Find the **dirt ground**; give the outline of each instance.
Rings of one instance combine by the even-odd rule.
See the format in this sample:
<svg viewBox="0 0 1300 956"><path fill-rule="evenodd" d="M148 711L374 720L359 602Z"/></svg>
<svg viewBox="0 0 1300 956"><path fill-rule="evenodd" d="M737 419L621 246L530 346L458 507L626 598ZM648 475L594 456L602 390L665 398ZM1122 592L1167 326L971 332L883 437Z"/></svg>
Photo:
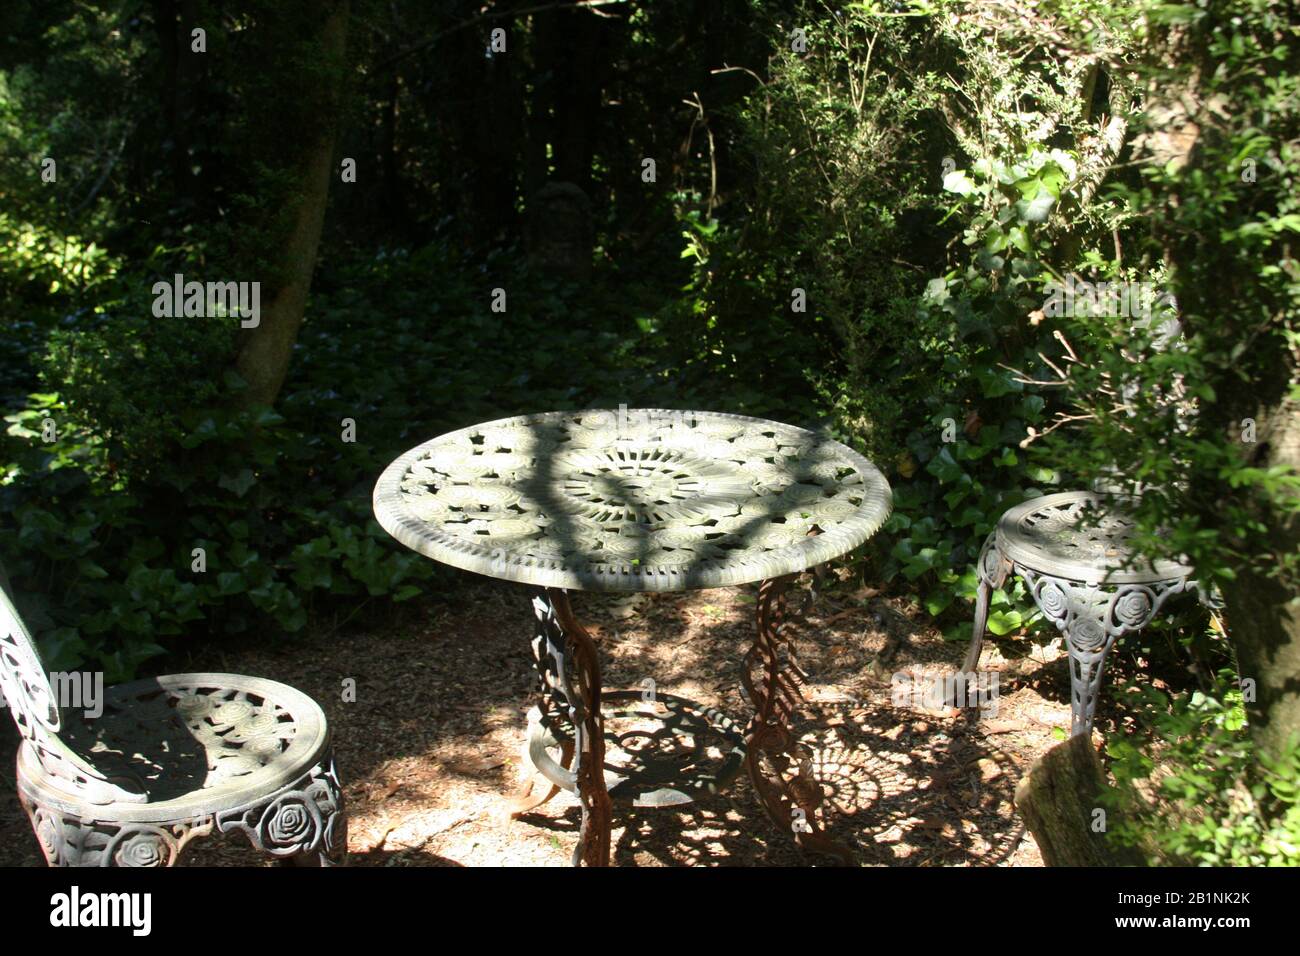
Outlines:
<svg viewBox="0 0 1300 956"><path fill-rule="evenodd" d="M566 792L517 820L507 818L508 797L518 787L524 731L535 683L528 647L533 618L523 588L466 577L454 605L429 601L368 617L365 609L326 632L289 642L213 642L169 662L171 670L236 671L288 682L319 700L330 721L350 815L350 863L359 866L497 866L568 865L580 817L575 799ZM1037 649L1022 639L987 643L980 668L999 672L996 716L893 706L890 680L895 672L938 676L958 664L965 646L945 642L918 607L841 585L825 590L798 632L799 662L808 675L806 717L799 728L824 791L825 825L867 865L942 866L1039 866L1042 858L1012 806L1016 781L1070 723L1067 662L1057 645ZM599 643L605 688L653 688L720 709L743 727L749 711L740 690L740 662L753 636L754 588L735 588L626 598L576 594L573 608ZM797 866L825 862L801 854L764 814L743 771L729 789L689 805L639 808L616 804L612 859L616 865ZM12 768L17 736L7 720L0 755L6 779L0 789L0 865L41 865L37 844L16 799ZM253 851L232 838L196 842L187 864L259 864ZM344 681L355 679L356 702L344 701Z"/></svg>

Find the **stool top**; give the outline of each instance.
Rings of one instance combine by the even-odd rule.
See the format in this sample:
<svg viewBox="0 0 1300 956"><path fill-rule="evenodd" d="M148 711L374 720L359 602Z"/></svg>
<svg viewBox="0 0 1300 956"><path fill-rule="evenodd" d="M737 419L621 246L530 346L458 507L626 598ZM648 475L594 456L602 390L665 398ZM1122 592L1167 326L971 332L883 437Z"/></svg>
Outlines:
<svg viewBox="0 0 1300 956"><path fill-rule="evenodd" d="M1193 568L1175 561L1159 560L1153 563L1135 553L1130 545L1135 523L1125 512L1123 496L1088 492L1063 492L1031 499L1007 511L999 521L996 533L996 546L1007 559L1046 574L1094 583L1148 583L1192 576Z"/></svg>
<svg viewBox="0 0 1300 956"><path fill-rule="evenodd" d="M499 420L445 434L408 451L388 466L376 485L372 504L379 523L403 544L438 561L497 578L542 586L604 591L658 591L731 586L802 571L851 551L876 531L889 515L893 498L886 479L866 458L824 435L775 422L722 413L624 408L530 415Z"/></svg>

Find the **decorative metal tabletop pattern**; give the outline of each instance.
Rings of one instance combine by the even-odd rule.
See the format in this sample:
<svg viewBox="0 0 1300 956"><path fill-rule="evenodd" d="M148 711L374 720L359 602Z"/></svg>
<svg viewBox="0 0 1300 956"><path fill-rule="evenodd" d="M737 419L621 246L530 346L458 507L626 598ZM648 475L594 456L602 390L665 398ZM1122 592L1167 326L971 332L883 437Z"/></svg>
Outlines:
<svg viewBox="0 0 1300 956"><path fill-rule="evenodd" d="M874 533L891 513L891 488L872 463L842 444L808 430L744 416L708 412L652 410L589 410L502 419L449 433L414 448L390 464L376 485L373 502L378 522L401 543L440 562L499 578L541 586L603 591L661 591L738 585L807 569L851 551Z"/></svg>
<svg viewBox="0 0 1300 956"><path fill-rule="evenodd" d="M1130 544L1135 524L1124 512L1122 497L1088 492L1065 492L1032 499L1006 512L997 526L997 549L1009 560L1051 575L1096 583L1142 583L1191 576L1192 568L1173 561L1161 560L1153 564L1135 553Z"/></svg>

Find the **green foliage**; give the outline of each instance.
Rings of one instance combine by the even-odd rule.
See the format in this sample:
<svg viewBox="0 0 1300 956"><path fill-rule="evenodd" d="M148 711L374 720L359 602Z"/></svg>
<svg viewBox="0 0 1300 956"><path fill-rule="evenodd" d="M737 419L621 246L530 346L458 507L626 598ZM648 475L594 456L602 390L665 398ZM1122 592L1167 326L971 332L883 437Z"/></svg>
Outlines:
<svg viewBox="0 0 1300 956"><path fill-rule="evenodd" d="M1144 492L1140 521L1150 553L1189 559L1207 582L1250 568L1294 586L1300 555L1269 537L1300 509L1298 475L1243 446L1243 420L1300 394L1297 384L1300 202L1300 38L1284 4L1263 0L961 4L955 2L654 4L599 18L556 8L510 21L510 56L486 58L458 27L426 34L428 4L356 0L346 66L322 54L302 10L264 0L234 10L197 0L188 15L212 26L206 55L192 58L168 5L106 0L61 16L47 4L17 0L0 42L0 214L1 386L8 428L0 438L0 552L56 668L91 660L116 680L197 632L298 632L348 605L410 599L447 573L393 543L370 519L369 494L380 468L405 447L451 428L519 412L617 404L713 408L821 425L871 455L895 486L895 513L865 562L965 640L979 547L1003 511L1029 497L1102 479ZM1255 764L1238 699L1222 684L1198 694L1135 692L1130 701L1158 742L1110 741L1123 790L1120 832L1156 859L1212 863L1296 862L1295 759ZM356 160L365 189L336 184L307 317L277 409L240 410L231 320L152 319L146 292L162 276L263 281L265 302L304 181L295 169L321 132L342 69L354 80L339 150ZM550 178L577 182L597 209L597 278L581 291L528 273L511 238L535 188ZM1047 309L1052 290L1069 278L1145 284L1176 297L1184 335L1171 343L1156 322L1105 308ZM993 594L989 626L995 634L1033 633L1042 625L1019 580ZM472 4L440 0L437 20L476 22ZM58 184L41 182L40 164L57 156ZM505 314L487 307L494 287L509 291ZM641 179L643 158L659 160L659 182ZM1158 794L1137 792L1156 772Z"/></svg>
<svg viewBox="0 0 1300 956"><path fill-rule="evenodd" d="M112 680L127 679L142 661L162 651L160 641L186 633L201 621L208 633L269 626L291 632L305 626L307 609L317 596L388 594L429 575L428 563L382 546L383 532L366 521L363 501L331 499L332 490L321 484L301 493L299 483L274 468L295 437L271 411L235 413L213 409L182 414L178 422L186 431L148 475L119 473L103 445L86 426L67 426L74 413L54 394L34 395L28 409L13 416L2 462L6 478L0 492L13 526L0 534L8 569L20 589L37 584L45 594L35 623L53 668L63 669L91 660ZM46 416L62 423L58 441L45 445L29 428ZM206 571L195 572L195 549L203 549Z"/></svg>
<svg viewBox="0 0 1300 956"><path fill-rule="evenodd" d="M100 286L112 278L120 265L103 248L74 236L59 235L47 226L19 221L0 211L0 245L6 252L0 259L0 290L11 307L21 305L38 308L59 294L84 296L98 291Z"/></svg>
<svg viewBox="0 0 1300 956"><path fill-rule="evenodd" d="M1145 7L1155 48L1139 67L1149 102L1133 117L1141 175L1119 179L1110 188L1110 201L1131 211L1162 209L1150 222L1131 216L1121 236L1130 260L1138 256L1179 266L1163 285L1176 297L1185 335L1177 347L1154 351L1150 335L1090 322L1088 355L1071 376L1068 399L1084 424L1056 443L1056 454L1084 470L1108 455L1128 465L1125 483L1145 485L1140 516L1148 552L1185 556L1208 577L1222 581L1247 565L1296 586L1299 557L1268 545L1269 530L1300 510L1300 479L1290 467L1255 467L1251 457L1263 447L1247 441L1246 422L1300 394L1295 371L1300 313L1300 274L1292 253L1300 224L1300 29L1282 5L1259 0ZM1109 234L1093 235L1091 261L1112 277L1122 276L1117 263L1099 251L1114 244ZM1195 152L1184 156L1170 144L1170 128L1196 122ZM1191 108L1166 103L1161 91L1186 91Z"/></svg>
<svg viewBox="0 0 1300 956"><path fill-rule="evenodd" d="M1232 670L1223 670L1209 693L1198 691L1170 695L1150 686L1131 688L1125 699L1130 710L1142 716L1145 731L1141 737L1109 738L1107 751L1118 787L1107 796L1110 839L1142 849L1151 865L1254 866L1300 866L1300 739L1276 759L1261 759L1250 740L1242 697Z"/></svg>
<svg viewBox="0 0 1300 956"><path fill-rule="evenodd" d="M980 156L969 173L956 169L951 132L939 118L953 100L980 102L1024 79L984 45L969 43L971 30L919 8L900 18L859 5L840 14L823 5L808 5L794 19L808 37L808 53L777 49L766 82L735 111L741 161L750 175L742 209L724 207L714 217L683 197L684 254L694 269L683 303L665 323L671 341L690 341L698 351L682 364L763 384L762 393L789 397L812 388L816 402L807 418L830 419L831 429L882 464L895 489L895 510L875 573L920 592L922 605L956 636L969 612L957 601L974 596L973 561L1003 510L1059 481L1058 473L1020 443L1048 418L1047 402L1010 369L1034 367L1053 330L1028 326L1024 316L1042 300L1032 280L1041 272L1034 243L1074 167L1066 153L1022 144L1025 155ZM991 625L999 634L1020 630L1036 618L1021 588L995 594ZM965 70L991 88L957 89L947 70ZM806 293L807 312L792 311L792 291ZM946 250L955 239L968 250L954 259Z"/></svg>
<svg viewBox="0 0 1300 956"><path fill-rule="evenodd" d="M315 297L300 342L303 350L277 410L234 411L231 401L242 384L228 369L229 327L215 319L139 320L118 301L45 339L40 365L48 390L31 394L0 437L0 502L7 519L0 527L0 553L17 588L32 597L33 626L56 669L90 660L113 680L128 678L141 662L192 632L299 631L329 608L375 598L408 601L427 580L446 576L433 563L395 544L370 517L370 493L381 468L404 448L446 430L518 412L667 397L633 385L643 374L592 374L583 388L571 368L599 369L620 340L618 320L602 318L609 303L583 302L569 290L523 275L507 253L494 261L495 279L478 282L443 245L414 255L398 252L338 264ZM507 314L489 311L490 289L500 282L514 296ZM520 348L518 330L554 327L544 342ZM137 275L123 279L125 287L148 290L153 280ZM357 441L342 441L344 418L356 421ZM196 547L205 550L206 572L193 571ZM46 419L56 423L55 442L43 440ZM428 297L431 282L441 290L437 302Z"/></svg>
<svg viewBox="0 0 1300 956"><path fill-rule="evenodd" d="M213 406L222 395L221 379L212 373L227 366L232 356L236 319L155 318L139 303L109 300L73 326L53 329L47 340L41 371L46 382L58 389L68 417L93 428L94 442L103 444L109 468L131 467L143 474L154 468L187 432L182 419L187 410Z"/></svg>

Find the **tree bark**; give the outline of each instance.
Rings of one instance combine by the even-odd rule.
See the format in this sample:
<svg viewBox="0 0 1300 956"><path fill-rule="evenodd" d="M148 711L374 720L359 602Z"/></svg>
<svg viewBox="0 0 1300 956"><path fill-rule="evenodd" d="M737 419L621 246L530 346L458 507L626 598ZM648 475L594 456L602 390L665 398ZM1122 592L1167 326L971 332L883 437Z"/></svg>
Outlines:
<svg viewBox="0 0 1300 956"><path fill-rule="evenodd" d="M1238 569L1237 576L1223 585L1229 631L1237 652L1241 677L1255 681L1255 700L1246 704L1252 738L1263 754L1280 755L1292 737L1300 733L1300 607L1295 602L1295 596L1279 578L1267 575L1254 565ZM1300 472L1300 404L1289 398L1256 409L1257 439L1247 465L1264 469L1285 465ZM1300 553L1300 520L1277 509L1260 507L1254 516L1269 529L1263 545L1269 554L1281 557Z"/></svg>
<svg viewBox="0 0 1300 956"><path fill-rule="evenodd" d="M1015 804L1025 823L1037 842L1045 864L1049 866L1141 866L1146 864L1137 849L1112 845L1105 837L1101 796L1108 786L1103 769L1088 735L1077 735L1051 749L1035 762L1016 788Z"/></svg>
<svg viewBox="0 0 1300 956"><path fill-rule="evenodd" d="M273 405L286 377L293 348L302 320L314 270L332 175L334 147L338 130L337 108L323 121L320 135L306 153L300 166L302 185L277 272L280 278L268 301L263 303L259 325L246 331L236 361L236 369L249 386L241 397L245 405ZM341 62L345 53L349 7L349 0L339 0L325 20L320 33L320 51L332 61ZM337 107L342 97L335 90L334 102Z"/></svg>

